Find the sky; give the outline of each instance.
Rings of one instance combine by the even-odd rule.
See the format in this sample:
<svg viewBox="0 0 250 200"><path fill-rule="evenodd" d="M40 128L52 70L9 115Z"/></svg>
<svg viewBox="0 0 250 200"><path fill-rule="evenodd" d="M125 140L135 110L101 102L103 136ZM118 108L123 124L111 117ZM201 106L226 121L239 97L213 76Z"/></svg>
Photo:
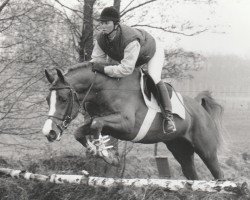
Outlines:
<svg viewBox="0 0 250 200"><path fill-rule="evenodd" d="M218 32L211 31L191 37L182 37L180 43L183 48L193 50L210 53L231 54L235 54L242 57L246 57L250 58L250 0L220 0L216 8L212 21L209 23L219 24ZM189 14L199 19L201 9L192 9L192 12Z"/></svg>
<svg viewBox="0 0 250 200"><path fill-rule="evenodd" d="M155 33L157 37L161 38L165 44L166 48L172 48L179 47L204 54L225 54L223 55L231 54L246 58L250 58L250 0L218 0L216 4L211 4L210 6L199 4L194 4L187 1L185 4L181 3L177 6L173 6L169 14L170 16L171 13L181 19L181 17L190 19L194 24L209 27L209 30L201 34L194 36L183 36L176 34L171 34L159 32ZM60 0L70 6L77 0ZM151 15L156 16L159 14L153 9ZM112 5L113 0L106 0L108 5ZM164 9L161 5L156 5L156 9Z"/></svg>

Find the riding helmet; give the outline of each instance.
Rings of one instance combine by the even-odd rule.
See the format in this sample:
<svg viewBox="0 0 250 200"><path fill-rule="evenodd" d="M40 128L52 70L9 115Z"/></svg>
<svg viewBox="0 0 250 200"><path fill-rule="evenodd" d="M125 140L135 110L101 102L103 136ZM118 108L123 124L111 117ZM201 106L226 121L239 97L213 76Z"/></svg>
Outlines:
<svg viewBox="0 0 250 200"><path fill-rule="evenodd" d="M120 20L120 15L118 11L113 7L108 7L104 8L99 19L101 21L108 21L119 22Z"/></svg>

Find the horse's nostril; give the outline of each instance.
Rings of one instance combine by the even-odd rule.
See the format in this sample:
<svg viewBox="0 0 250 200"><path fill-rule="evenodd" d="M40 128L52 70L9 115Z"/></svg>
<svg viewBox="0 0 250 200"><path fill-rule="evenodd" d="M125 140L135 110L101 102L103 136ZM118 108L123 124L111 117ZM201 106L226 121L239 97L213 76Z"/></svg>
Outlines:
<svg viewBox="0 0 250 200"><path fill-rule="evenodd" d="M57 136L56 132L53 130L52 129L49 133L49 135L47 135L47 139L51 142L55 140L56 140Z"/></svg>
<svg viewBox="0 0 250 200"><path fill-rule="evenodd" d="M55 131L53 130L51 130L50 133L50 135L52 139L56 139L57 137L57 135Z"/></svg>

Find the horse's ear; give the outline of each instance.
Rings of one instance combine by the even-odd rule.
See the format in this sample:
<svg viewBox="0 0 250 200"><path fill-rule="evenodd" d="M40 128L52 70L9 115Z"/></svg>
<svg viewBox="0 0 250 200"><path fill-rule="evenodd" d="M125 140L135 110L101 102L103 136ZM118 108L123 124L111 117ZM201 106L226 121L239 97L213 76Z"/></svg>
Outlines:
<svg viewBox="0 0 250 200"><path fill-rule="evenodd" d="M64 76L61 71L60 69L56 69L57 73L57 74L59 78L62 82L65 82L65 80Z"/></svg>
<svg viewBox="0 0 250 200"><path fill-rule="evenodd" d="M47 80L51 83L53 83L55 79L50 73L49 75L49 73L45 68L45 73Z"/></svg>

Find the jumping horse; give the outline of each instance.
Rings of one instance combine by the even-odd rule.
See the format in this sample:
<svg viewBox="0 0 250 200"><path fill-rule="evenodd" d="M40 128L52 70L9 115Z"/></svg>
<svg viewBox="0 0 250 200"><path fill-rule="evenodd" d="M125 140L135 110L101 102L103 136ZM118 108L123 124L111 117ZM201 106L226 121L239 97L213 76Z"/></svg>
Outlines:
<svg viewBox="0 0 250 200"><path fill-rule="evenodd" d="M142 124L148 109L145 103L141 92L140 83L141 72L137 69L129 76L122 78L111 78L99 73L92 72L92 63L88 62L83 62L71 68L64 74L58 68L56 78L45 69L45 76L51 84L50 92L47 98L49 106L49 111L48 118L45 122L43 129L43 133L49 141L60 140L62 133L70 123L78 114L83 107L89 116L75 132L74 136L83 146L94 151L97 155L101 156L109 163L114 164L118 162L111 149L104 144L109 140L104 135L109 135L120 140L131 141L135 138ZM177 131L170 134L165 134L162 129L162 113L157 114L145 137L138 141L139 143L150 144L161 142L165 143L167 147L180 164L185 177L192 180L199 179L194 164L194 153L198 154L208 168L215 179L223 179L223 173L220 168L218 160L217 153L221 141L220 126L223 108L212 98L210 92L201 92L194 99L183 95L183 99L186 110L185 119L182 119L176 115L174 115ZM95 139L90 141L88 135L95 135Z"/></svg>

